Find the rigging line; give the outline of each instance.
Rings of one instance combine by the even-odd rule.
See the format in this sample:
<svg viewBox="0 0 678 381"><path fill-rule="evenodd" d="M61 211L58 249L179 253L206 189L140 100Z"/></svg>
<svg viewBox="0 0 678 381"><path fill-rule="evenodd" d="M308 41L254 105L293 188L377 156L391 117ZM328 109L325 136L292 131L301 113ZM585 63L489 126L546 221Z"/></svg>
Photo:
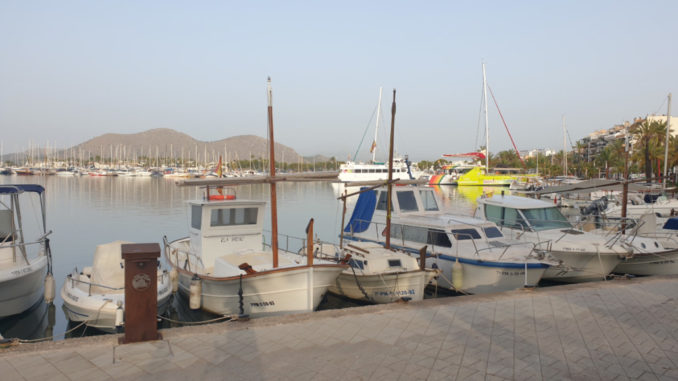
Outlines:
<svg viewBox="0 0 678 381"><path fill-rule="evenodd" d="M654 115L657 115L661 109L662 108L663 108L666 103L667 99L665 96L664 99L662 103L657 109L654 113Z"/></svg>
<svg viewBox="0 0 678 381"><path fill-rule="evenodd" d="M368 122L365 128L364 132L357 149L356 150L355 154L352 159L357 162L357 157L365 137L378 108L381 105L377 105L374 109L369 121Z"/></svg>
<svg viewBox="0 0 678 381"><path fill-rule="evenodd" d="M526 165L518 150L510 132L504 118L496 101L495 97L491 88L488 83L488 88L499 113L499 114L508 134L514 148L518 157L523 165L524 168L526 168ZM489 151L488 154L489 156Z"/></svg>

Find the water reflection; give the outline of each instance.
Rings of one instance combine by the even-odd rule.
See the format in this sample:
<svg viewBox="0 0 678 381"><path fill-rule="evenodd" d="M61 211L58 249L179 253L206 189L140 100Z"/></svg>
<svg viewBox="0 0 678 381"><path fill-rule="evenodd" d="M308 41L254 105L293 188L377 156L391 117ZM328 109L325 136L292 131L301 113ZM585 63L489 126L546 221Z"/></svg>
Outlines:
<svg viewBox="0 0 678 381"><path fill-rule="evenodd" d="M45 337L52 337L54 333L54 329L56 318L56 309L54 304L48 304L41 300L28 310L20 314L8 317L0 320L0 333L6 338L19 338L27 340L39 339Z"/></svg>

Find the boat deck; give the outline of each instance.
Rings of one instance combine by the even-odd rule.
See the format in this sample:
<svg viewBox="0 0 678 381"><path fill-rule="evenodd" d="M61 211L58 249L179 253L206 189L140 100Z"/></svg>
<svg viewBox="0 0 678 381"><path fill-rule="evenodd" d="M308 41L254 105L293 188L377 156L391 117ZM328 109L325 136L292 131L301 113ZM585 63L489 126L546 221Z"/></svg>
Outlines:
<svg viewBox="0 0 678 381"><path fill-rule="evenodd" d="M678 276L666 276L560 286L487 295L432 299L414 303L370 306L185 328L162 330L163 341L118 346L116 335L81 338L52 343L24 344L0 351L0 373L4 379L29 380L107 379L111 378L179 380L188 379L277 380L402 379L457 380L566 379L609 380L637 379L678 380Z"/></svg>

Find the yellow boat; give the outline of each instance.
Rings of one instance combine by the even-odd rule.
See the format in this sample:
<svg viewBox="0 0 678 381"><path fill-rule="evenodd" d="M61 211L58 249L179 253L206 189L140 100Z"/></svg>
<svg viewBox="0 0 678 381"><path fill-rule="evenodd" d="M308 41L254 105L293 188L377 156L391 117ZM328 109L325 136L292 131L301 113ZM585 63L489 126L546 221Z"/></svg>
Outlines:
<svg viewBox="0 0 678 381"><path fill-rule="evenodd" d="M517 181L521 175L517 174L509 174L507 170L495 169L496 173L488 173L483 166L476 166L467 172L461 175L457 181L457 186L510 186L513 181Z"/></svg>

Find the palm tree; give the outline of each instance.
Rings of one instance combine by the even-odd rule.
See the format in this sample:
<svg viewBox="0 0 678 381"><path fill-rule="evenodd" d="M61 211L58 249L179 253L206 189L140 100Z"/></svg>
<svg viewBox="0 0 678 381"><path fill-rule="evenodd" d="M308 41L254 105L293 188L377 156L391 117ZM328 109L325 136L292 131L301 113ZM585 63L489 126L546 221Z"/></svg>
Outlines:
<svg viewBox="0 0 678 381"><path fill-rule="evenodd" d="M666 132L666 124L658 121L650 121L646 120L641 123L632 125L631 132L642 146L642 157L644 165L644 171L647 180L650 181L652 177L652 160L658 157L657 150L658 147L663 146L663 138Z"/></svg>

